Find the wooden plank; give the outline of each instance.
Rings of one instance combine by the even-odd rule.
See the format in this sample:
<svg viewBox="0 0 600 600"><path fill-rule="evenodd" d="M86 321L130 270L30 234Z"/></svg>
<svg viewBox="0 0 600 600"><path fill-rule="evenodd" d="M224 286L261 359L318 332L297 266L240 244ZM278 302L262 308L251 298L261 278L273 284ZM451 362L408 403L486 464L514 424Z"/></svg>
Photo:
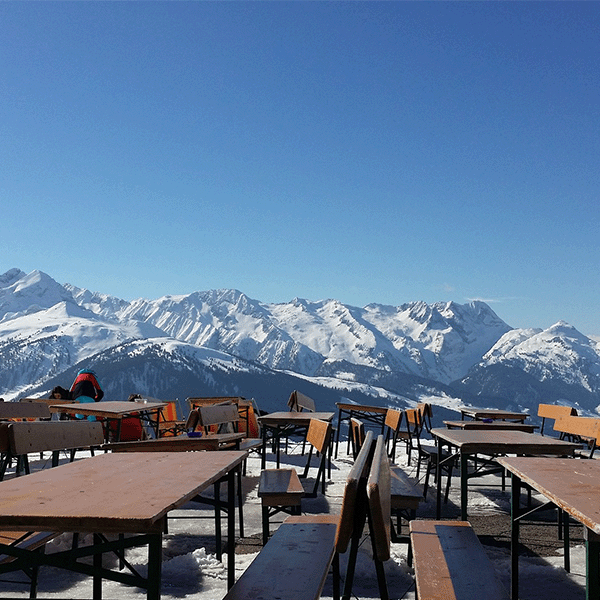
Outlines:
<svg viewBox="0 0 600 600"><path fill-rule="evenodd" d="M568 416L577 416L577 410L573 407L561 405L546 404L540 403L538 406L538 411L537 416L544 418L557 419Z"/></svg>
<svg viewBox="0 0 600 600"><path fill-rule="evenodd" d="M316 412L316 405L314 400L302 393L297 391L293 391L288 401L288 405L291 411L304 412Z"/></svg>
<svg viewBox="0 0 600 600"><path fill-rule="evenodd" d="M538 426L531 424L498 420L490 422L473 420L474 421L456 420L443 421L447 428L452 429L476 429L493 431L494 430L506 430L523 431L527 433L534 433Z"/></svg>
<svg viewBox="0 0 600 600"><path fill-rule="evenodd" d="M100 422L78 421L56 421L52 422L40 421L41 422L13 422L9 424L8 431L11 453L16 456L36 452L60 450L78 448L85 448L102 444L104 439L102 426Z"/></svg>
<svg viewBox="0 0 600 600"><path fill-rule="evenodd" d="M325 522L318 520L309 521L287 519L278 529L225 597L224 600L256 600L263 599L315 600L320 597L334 554L334 543L337 526L335 519Z"/></svg>
<svg viewBox="0 0 600 600"><path fill-rule="evenodd" d="M374 548L378 559L383 562L390 558L391 540L391 500L390 467L384 442L383 436L378 436L372 463L367 483L367 493L373 529L372 534Z"/></svg>
<svg viewBox="0 0 600 600"><path fill-rule="evenodd" d="M47 405L42 403L36 402L26 403L28 402L0 402L0 419L13 419L50 418L51 414Z"/></svg>
<svg viewBox="0 0 600 600"><path fill-rule="evenodd" d="M373 436L373 431L368 431L357 457L347 476L341 508L340 517L340 522L336 542L336 548L339 553L345 553L352 537L356 520L356 516L359 491L359 487L367 476L372 452Z"/></svg>
<svg viewBox="0 0 600 600"><path fill-rule="evenodd" d="M468 522L455 521L412 520L410 526L417 595L420 600L508 600L509 595L499 581L493 566L478 538Z"/></svg>
<svg viewBox="0 0 600 600"><path fill-rule="evenodd" d="M128 441L124 442L116 442L102 445L100 449L115 452L136 452L177 451L182 452L208 450L217 450L224 444L231 444L243 439L244 433L228 433L226 434L217 434L207 435L200 437L189 437L185 435L153 439Z"/></svg>
<svg viewBox="0 0 600 600"><path fill-rule="evenodd" d="M233 404L223 405L217 404L219 405L202 406L197 409L199 417L198 426L209 427L213 425L217 425L229 423L237 423L239 420L239 415L237 406Z"/></svg>
<svg viewBox="0 0 600 600"><path fill-rule="evenodd" d="M554 426L554 430L561 433L578 436L595 441L596 443L600 443L600 418L585 417L579 416L564 416L556 419Z"/></svg>
<svg viewBox="0 0 600 600"><path fill-rule="evenodd" d="M304 489L296 471L293 469L268 469L262 471L260 477L258 490L258 494L264 506L288 506L294 504L299 504L301 498L305 493Z"/></svg>
<svg viewBox="0 0 600 600"><path fill-rule="evenodd" d="M463 430L456 430L436 428L431 431L433 435L459 448L462 453L503 454L512 453L529 454L545 454L568 455L572 456L574 452L581 445L544 436L517 431Z"/></svg>
<svg viewBox="0 0 600 600"><path fill-rule="evenodd" d="M423 492L422 487L409 477L403 469L396 465L390 465L390 482L391 504L392 509L417 509L420 502L424 501Z"/></svg>
<svg viewBox="0 0 600 600"><path fill-rule="evenodd" d="M316 451L320 453L326 453L328 448L332 429L332 424L327 422L316 419L312 419L310 423L307 434L306 439L308 443L312 444Z"/></svg>

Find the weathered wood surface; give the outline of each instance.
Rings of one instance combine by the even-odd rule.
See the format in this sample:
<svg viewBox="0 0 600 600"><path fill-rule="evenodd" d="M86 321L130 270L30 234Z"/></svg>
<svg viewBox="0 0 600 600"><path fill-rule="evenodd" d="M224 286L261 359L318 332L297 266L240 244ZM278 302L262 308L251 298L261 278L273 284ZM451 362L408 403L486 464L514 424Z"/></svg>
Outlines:
<svg viewBox="0 0 600 600"><path fill-rule="evenodd" d="M528 413L521 412L507 411L499 409L484 409L469 407L462 407L460 410L463 418L467 416L473 419L479 420L483 419L502 420L511 420L523 422L529 417Z"/></svg>
<svg viewBox="0 0 600 600"><path fill-rule="evenodd" d="M435 428L431 431L433 436L451 444L459 449L461 453L472 454L478 453L485 454L540 454L573 455L575 449L579 448L580 444L568 442L540 435L508 430L503 431L477 430L454 430L442 428Z"/></svg>
<svg viewBox="0 0 600 600"><path fill-rule="evenodd" d="M345 553L350 542L355 527L357 509L362 508L356 504L366 500L360 498L360 486L363 485L363 497L364 495L364 486L370 468L372 452L373 438L373 431L368 431L356 459L347 476L341 508L340 515L340 522L336 540L336 548L339 553Z"/></svg>
<svg viewBox="0 0 600 600"><path fill-rule="evenodd" d="M17 456L35 452L51 451L98 446L103 443L104 437L102 426L100 422L80 421L35 421L31 422L12 422L7 426L8 437L11 454Z"/></svg>
<svg viewBox="0 0 600 600"><path fill-rule="evenodd" d="M109 418L113 419L149 411L156 412L167 405L163 402L140 402L118 401L100 401L102 402L56 404L50 406L50 412L55 413L81 414L88 416L95 416L99 418Z"/></svg>
<svg viewBox="0 0 600 600"><path fill-rule="evenodd" d="M337 408L347 412L360 413L386 414L388 410L387 408L374 406L348 403L336 402L335 404Z"/></svg>
<svg viewBox="0 0 600 600"><path fill-rule="evenodd" d="M306 412L280 411L260 416L259 421L263 424L271 426L284 425L309 425L312 419L316 419L331 422L335 413L331 412Z"/></svg>
<svg viewBox="0 0 600 600"><path fill-rule="evenodd" d="M499 463L546 497L596 534L600 534L600 461L543 457L506 457L497 459Z"/></svg>
<svg viewBox="0 0 600 600"><path fill-rule="evenodd" d="M565 434L578 436L595 441L600 444L600 418L575 416L558 417L554 424L554 430L561 433Z"/></svg>
<svg viewBox="0 0 600 600"><path fill-rule="evenodd" d="M394 509L417 509L420 502L424 501L423 492L422 487L411 478L402 468L395 465L390 465L390 479L391 507Z"/></svg>
<svg viewBox="0 0 600 600"><path fill-rule="evenodd" d="M565 416L577 416L577 410L572 407L560 405L539 403L537 416L542 418L541 431L543 435L546 422L547 419L555 420Z"/></svg>
<svg viewBox="0 0 600 600"><path fill-rule="evenodd" d="M35 402L0 402L0 420L42 418L50 418L51 414L47 405L43 403Z"/></svg>
<svg viewBox="0 0 600 600"><path fill-rule="evenodd" d="M258 495L261 499L264 506L290 506L300 504L301 498L305 495L305 491L299 478L297 472L293 469L269 469L261 471L258 490Z"/></svg>
<svg viewBox="0 0 600 600"><path fill-rule="evenodd" d="M477 429L494 431L492 430L508 430L523 431L527 433L534 433L538 426L532 424L515 422L498 420L488 422L477 420L467 421L469 420L449 420L444 422L444 423L448 429Z"/></svg>
<svg viewBox="0 0 600 600"><path fill-rule="evenodd" d="M493 566L478 538L468 522L455 521L412 520L410 524L410 532L412 544L417 596L421 600L508 600L509 594L499 581Z"/></svg>
<svg viewBox="0 0 600 600"><path fill-rule="evenodd" d="M105 532L160 532L163 526L162 518L171 510L188 501L226 474L230 470L241 464L248 453L237 451L172 453L107 453L2 482L2 493L0 497L0 529L28 531L35 530Z"/></svg>
<svg viewBox="0 0 600 600"><path fill-rule="evenodd" d="M31 403L44 404L48 406L59 404L67 404L72 402L72 400L65 400L50 398L36 398L27 397L21 398L19 400L20 403Z"/></svg>
<svg viewBox="0 0 600 600"><path fill-rule="evenodd" d="M225 597L224 600L254 600L279 598L292 600L315 600L319 598L334 555L334 543L337 527L337 520L335 516L328 515L322 518L313 516L308 518L298 517L289 517L277 530L248 568Z"/></svg>
<svg viewBox="0 0 600 600"><path fill-rule="evenodd" d="M391 541L391 500L390 467L383 436L378 436L367 483L367 494L371 516L373 544L377 557L381 562L390 559Z"/></svg>
<svg viewBox="0 0 600 600"><path fill-rule="evenodd" d="M316 405L313 399L296 390L292 392L288 401L288 405L292 411L304 412L302 411L316 412Z"/></svg>
<svg viewBox="0 0 600 600"><path fill-rule="evenodd" d="M209 427L213 425L219 425L229 423L235 424L240 420L238 408L235 404L217 404L215 405L201 406L197 409L199 418L198 426Z"/></svg>
<svg viewBox="0 0 600 600"><path fill-rule="evenodd" d="M209 450L217 450L224 444L228 445L236 443L243 439L245 435L244 433L228 433L224 434L215 434L205 435L201 437L189 437L185 434L178 436L171 436L163 438L110 443L102 445L101 449L116 452L158 452L156 451L180 452Z"/></svg>

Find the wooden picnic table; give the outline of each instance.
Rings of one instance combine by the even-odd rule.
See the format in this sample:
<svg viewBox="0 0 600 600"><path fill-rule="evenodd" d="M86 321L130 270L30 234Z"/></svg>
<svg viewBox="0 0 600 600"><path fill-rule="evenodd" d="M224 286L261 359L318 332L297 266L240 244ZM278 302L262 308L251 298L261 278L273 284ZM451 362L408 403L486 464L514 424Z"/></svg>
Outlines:
<svg viewBox="0 0 600 600"><path fill-rule="evenodd" d="M93 416L102 421L107 423L113 420L117 420L117 430L116 441L120 441L120 436L122 419L130 416L137 415L152 427L156 437L159 438L159 427L161 411L168 403L160 402L134 401L99 401L101 402L79 403L75 402L64 404L56 404L50 406L50 412L54 413L73 414L78 414L86 416ZM105 433L106 441L108 441L109 428L105 427Z"/></svg>
<svg viewBox="0 0 600 600"><path fill-rule="evenodd" d="M530 415L525 412L520 412L508 411L500 409L485 409L469 407L460 407L461 419L468 417L474 420L502 420L515 421L523 423Z"/></svg>
<svg viewBox="0 0 600 600"><path fill-rule="evenodd" d="M532 512L529 508L521 512L520 501L522 483L529 485L542 494L555 505L576 520L583 524L586 543L586 600L597 600L600 596L600 485L600 460L571 459L540 457L499 457L498 463L512 473L511 502L511 598L517 600L518 594L519 518L523 512Z"/></svg>
<svg viewBox="0 0 600 600"><path fill-rule="evenodd" d="M474 430L476 429L494 431L495 430L514 430L523 431L529 433L534 433L538 426L526 423L498 420L490 422L487 422L479 420L448 420L443 422L448 429L455 429Z"/></svg>
<svg viewBox="0 0 600 600"><path fill-rule="evenodd" d="M248 453L240 451L209 452L107 453L2 482L0 486L0 529L19 531L93 532L94 543L88 547L72 548L56 554L33 552L20 556L14 561L0 566L0 574L14 570L22 570L37 565L50 565L93 577L93 598L101 599L102 578L147 589L148 600L159 600L161 592L162 542L168 512L188 502L213 483L227 475L228 484L228 586L232 587L235 577L234 555L235 511L234 476ZM143 578L138 572L127 573L102 567L102 552L124 552L126 548L148 545L148 576ZM128 534L114 541L107 541L105 533ZM0 543L0 552L15 556L10 546ZM91 564L84 559L94 556Z"/></svg>
<svg viewBox="0 0 600 600"><path fill-rule="evenodd" d="M461 520L467 521L468 480L471 478L501 472L495 457L509 454L526 455L542 455L571 456L582 445L536 434L532 434L521 431L505 430L464 430L441 428L434 428L431 432L436 441L438 456L438 465L444 460L455 460L460 456L461 494ZM437 495L436 506L436 519L441 518L441 469L437 467L436 472ZM470 474L468 470L468 461L479 454L490 457L484 460L479 457L477 468ZM442 449L445 445L450 447L450 457L442 459Z"/></svg>
<svg viewBox="0 0 600 600"><path fill-rule="evenodd" d="M309 426L312 419L319 419L327 422L331 422L335 414L334 412L314 412L304 411L300 412L292 411L282 411L265 414L258 418L262 428L263 442L261 467L264 469L266 465L266 451L269 433L276 446L277 468L280 468L280 439L292 434L300 428L306 429Z"/></svg>
<svg viewBox="0 0 600 600"><path fill-rule="evenodd" d="M338 409L338 421L335 444L335 456L337 456L341 427L343 421L349 422L352 417L357 417L364 422L372 423L381 429L382 434L384 430L384 425L388 409L383 407L355 404L351 403L335 402ZM350 435L348 435L347 451L349 454L350 446Z"/></svg>
<svg viewBox="0 0 600 600"><path fill-rule="evenodd" d="M51 414L47 405L42 403L0 402L0 420L30 419L51 418Z"/></svg>

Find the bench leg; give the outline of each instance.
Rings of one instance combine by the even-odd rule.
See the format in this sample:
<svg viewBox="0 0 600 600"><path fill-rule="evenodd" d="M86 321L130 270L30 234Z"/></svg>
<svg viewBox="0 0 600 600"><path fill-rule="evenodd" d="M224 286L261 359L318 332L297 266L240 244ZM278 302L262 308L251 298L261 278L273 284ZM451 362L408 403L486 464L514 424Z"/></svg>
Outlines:
<svg viewBox="0 0 600 600"><path fill-rule="evenodd" d="M269 508L266 506L262 506L262 537L263 547L267 543L269 536Z"/></svg>
<svg viewBox="0 0 600 600"><path fill-rule="evenodd" d="M333 560L332 565L333 589L333 600L340 600L340 567L339 554L336 550Z"/></svg>

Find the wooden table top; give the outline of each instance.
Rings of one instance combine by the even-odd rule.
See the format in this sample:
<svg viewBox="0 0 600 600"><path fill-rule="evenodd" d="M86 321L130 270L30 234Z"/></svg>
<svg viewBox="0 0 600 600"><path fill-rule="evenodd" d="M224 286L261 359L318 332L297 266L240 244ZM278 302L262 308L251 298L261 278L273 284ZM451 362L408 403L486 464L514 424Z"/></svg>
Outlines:
<svg viewBox="0 0 600 600"><path fill-rule="evenodd" d="M185 503L241 463L248 454L242 451L221 451L188 453L172 452L136 453L107 453L0 482L0 529L21 531L66 531L142 533L159 532L164 525L162 519L169 511Z"/></svg>
<svg viewBox="0 0 600 600"><path fill-rule="evenodd" d="M332 420L335 414L334 412L311 412L305 411L301 412L289 411L279 411L258 417L260 422L268 425L291 424L293 425L310 424L310 420L315 419L323 420L328 422Z"/></svg>
<svg viewBox="0 0 600 600"><path fill-rule="evenodd" d="M529 433L533 433L538 426L530 424L507 421L498 420L490 422L475 420L449 420L444 422L447 428L452 429L461 429L470 430L477 429L494 431L492 430L517 430Z"/></svg>
<svg viewBox="0 0 600 600"><path fill-rule="evenodd" d="M600 461L592 459L573 459L538 457L506 457L497 459L500 464L519 477L522 481L527 483L588 528L600 535Z"/></svg>
<svg viewBox="0 0 600 600"><path fill-rule="evenodd" d="M575 449L581 448L581 444L569 442L550 437L513 430L466 429L466 430L439 428L434 428L431 433L435 437L445 441L458 448L464 454L483 453L499 454L506 453L547 454L572 455Z"/></svg>
<svg viewBox="0 0 600 600"><path fill-rule="evenodd" d="M365 405L360 405L349 403L336 402L336 407L341 410L347 411L351 411L371 413L383 414L387 413L387 408L375 406Z"/></svg>
<svg viewBox="0 0 600 600"><path fill-rule="evenodd" d="M161 402L142 402L120 401L99 401L101 402L59 404L50 406L50 412L57 413L73 413L104 418L121 418L128 415L145 411L156 411L167 406L167 403Z"/></svg>
<svg viewBox="0 0 600 600"><path fill-rule="evenodd" d="M25 402L0 402L0 420L5 419L45 418L50 418L51 414L47 405L43 403Z"/></svg>
<svg viewBox="0 0 600 600"><path fill-rule="evenodd" d="M101 449L116 452L127 452L131 451L140 452L154 452L158 451L177 452L209 450L217 450L220 445L240 441L246 437L246 433L241 432L237 433L209 434L198 437L189 437L185 434L177 436L168 436L156 439L129 441L104 444Z"/></svg>
<svg viewBox="0 0 600 600"><path fill-rule="evenodd" d="M460 411L463 416L468 416L474 419L515 420L519 420L523 421L530 416L529 413L508 411L500 409L484 409L469 407L461 407Z"/></svg>
<svg viewBox="0 0 600 600"><path fill-rule="evenodd" d="M49 406L56 404L66 404L72 402L71 400L58 399L54 398L31 398L27 397L26 398L22 398L18 401L25 404L36 403L45 404Z"/></svg>

